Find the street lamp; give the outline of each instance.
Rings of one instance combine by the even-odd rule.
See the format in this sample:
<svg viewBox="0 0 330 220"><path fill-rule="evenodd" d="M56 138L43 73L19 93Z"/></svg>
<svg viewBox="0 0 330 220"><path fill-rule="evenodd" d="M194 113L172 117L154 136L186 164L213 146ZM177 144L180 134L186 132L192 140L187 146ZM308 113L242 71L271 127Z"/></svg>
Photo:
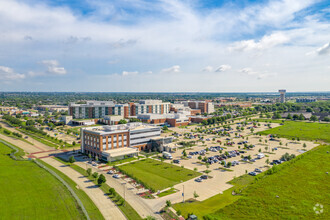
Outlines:
<svg viewBox="0 0 330 220"><path fill-rule="evenodd" d="M184 184L183 186L183 193L182 191L183 202L184 204ZM182 183L184 181L181 180L180 182Z"/></svg>
<svg viewBox="0 0 330 220"><path fill-rule="evenodd" d="M122 183L122 184L124 188L124 205L125 207L126 199L126 186L125 188L126 183Z"/></svg>

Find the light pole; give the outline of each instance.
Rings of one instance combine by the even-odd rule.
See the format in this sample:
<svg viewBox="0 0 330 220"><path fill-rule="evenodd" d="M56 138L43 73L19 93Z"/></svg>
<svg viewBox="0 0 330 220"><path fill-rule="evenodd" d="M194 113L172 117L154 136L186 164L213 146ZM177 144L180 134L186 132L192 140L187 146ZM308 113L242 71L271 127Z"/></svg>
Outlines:
<svg viewBox="0 0 330 220"><path fill-rule="evenodd" d="M184 204L184 184L183 186L183 193L182 191L183 202ZM181 180L180 182L182 183L184 181Z"/></svg>
<svg viewBox="0 0 330 220"><path fill-rule="evenodd" d="M183 197L183 204L184 202L184 184L183 187L183 195L182 193Z"/></svg>
<svg viewBox="0 0 330 220"><path fill-rule="evenodd" d="M126 199L126 186L125 188L126 183L122 183L122 184L124 188L124 205L125 207Z"/></svg>

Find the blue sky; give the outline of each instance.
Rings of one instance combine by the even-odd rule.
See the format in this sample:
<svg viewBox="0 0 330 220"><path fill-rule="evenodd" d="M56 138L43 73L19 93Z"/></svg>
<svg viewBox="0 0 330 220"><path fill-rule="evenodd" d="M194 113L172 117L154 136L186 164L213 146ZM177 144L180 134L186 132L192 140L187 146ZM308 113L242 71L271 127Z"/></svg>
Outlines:
<svg viewBox="0 0 330 220"><path fill-rule="evenodd" d="M69 91L144 92L271 92L283 87L289 91L330 91L330 2L325 0L221 1L212 0L202 1L157 0L71 0L0 0L0 91Z"/></svg>

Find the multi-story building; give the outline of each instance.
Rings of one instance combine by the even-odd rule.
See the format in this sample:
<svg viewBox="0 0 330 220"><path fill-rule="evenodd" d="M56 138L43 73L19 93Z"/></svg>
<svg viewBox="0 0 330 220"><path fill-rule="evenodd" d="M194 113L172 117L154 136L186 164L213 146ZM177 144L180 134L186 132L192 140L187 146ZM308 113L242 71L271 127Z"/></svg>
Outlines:
<svg viewBox="0 0 330 220"><path fill-rule="evenodd" d="M135 116L139 114L151 113L154 114L165 114L169 113L170 109L170 103L168 102L163 103L161 100L140 100L140 102L138 103L130 103L130 114L131 116Z"/></svg>
<svg viewBox="0 0 330 220"><path fill-rule="evenodd" d="M201 111L201 113L207 113L209 114L214 112L214 105L210 100L207 100L203 101L183 101L175 103L178 104L180 103L185 105L183 106L188 106L192 109L200 109Z"/></svg>
<svg viewBox="0 0 330 220"><path fill-rule="evenodd" d="M164 103L160 100L142 100L138 103L120 104L116 104L111 101L89 101L85 104L80 104L70 103L69 108L69 115L71 115L75 118L102 118L107 115L121 115L126 118L130 116L135 116L139 114L148 113L161 114L165 114L169 112L170 106L168 102Z"/></svg>
<svg viewBox="0 0 330 220"><path fill-rule="evenodd" d="M134 154L140 150L145 150L151 148L151 140L154 138L160 137L161 132L161 128L158 126L149 125L138 122L134 122L136 123L131 123L118 125L89 127L81 128L81 150L83 153L90 154L94 157L96 156L101 159L106 160L112 160L111 158L125 155L129 155ZM114 152L116 156L112 155Z"/></svg>

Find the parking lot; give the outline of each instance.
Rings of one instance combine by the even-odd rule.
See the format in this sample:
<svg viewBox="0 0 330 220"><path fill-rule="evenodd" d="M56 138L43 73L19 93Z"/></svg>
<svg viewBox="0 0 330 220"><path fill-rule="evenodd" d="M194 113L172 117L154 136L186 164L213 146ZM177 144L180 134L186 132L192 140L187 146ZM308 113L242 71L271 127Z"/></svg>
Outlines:
<svg viewBox="0 0 330 220"><path fill-rule="evenodd" d="M174 153L172 153L173 160L179 160L178 165L192 170L196 169L204 175L207 169L211 172L207 174L212 178L197 180L192 180L176 185L175 188L182 191L184 184L186 198L193 198L194 190L199 196L196 200L204 200L221 192L231 187L227 182L246 173L257 171L255 175L272 167L266 161L270 163L274 160L279 160L281 156L286 153L298 155L307 150L309 150L318 145L311 142L305 141L293 141L282 138L277 138L273 140L269 137L252 134L250 130L246 129L242 131L238 132L234 129L229 131L231 137L224 136L222 137L212 134L203 134L203 139L204 143L197 138L188 139L184 137L184 133L190 132L192 136L199 133L191 132L192 126L188 129L176 128L172 129L183 136L176 137L181 141L196 141L196 146L185 149L187 157L183 158L183 149L179 149ZM256 132L268 129L268 125L262 124L253 130ZM279 124L270 124L271 127L279 126ZM226 164L231 163L230 167L223 166ZM171 163L171 159L164 162ZM243 149L246 145L249 149ZM306 148L302 147L305 142ZM236 132L238 137L234 137ZM171 201L173 202L181 202L180 201ZM202 160L206 157L205 161ZM226 143L230 143L228 146Z"/></svg>

